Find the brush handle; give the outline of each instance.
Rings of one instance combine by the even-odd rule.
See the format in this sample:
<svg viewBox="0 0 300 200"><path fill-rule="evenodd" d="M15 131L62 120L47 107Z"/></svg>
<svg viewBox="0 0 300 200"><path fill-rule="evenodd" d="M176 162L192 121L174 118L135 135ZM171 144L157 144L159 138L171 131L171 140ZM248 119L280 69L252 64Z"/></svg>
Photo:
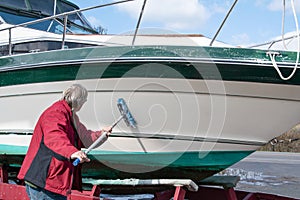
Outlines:
<svg viewBox="0 0 300 200"><path fill-rule="evenodd" d="M80 159L79 158L75 158L77 159L73 162L73 166L77 166L80 162Z"/></svg>
<svg viewBox="0 0 300 200"><path fill-rule="evenodd" d="M96 145L103 141L107 139L107 132L104 132L89 148L85 151L86 154L90 152ZM77 166L80 162L80 159L79 158L75 158L77 159L73 162L73 166Z"/></svg>
<svg viewBox="0 0 300 200"><path fill-rule="evenodd" d="M85 152L86 154L90 152L93 148L103 141L103 143L106 139L107 141L107 134L109 133L105 132L104 133L103 132L99 138L97 138L97 139ZM73 166L77 166L80 162L80 159L78 158L73 162Z"/></svg>
<svg viewBox="0 0 300 200"><path fill-rule="evenodd" d="M98 139L97 137L97 141L96 139L93 143L85 152L87 154L95 147L100 143L105 142L103 141L107 140L108 134L107 136L108 132L104 132ZM123 117L123 116L124 115L120 116L116 122L111 126L112 128L110 129L112 129L120 122ZM77 166L80 162L80 159L78 158L73 162L73 166Z"/></svg>

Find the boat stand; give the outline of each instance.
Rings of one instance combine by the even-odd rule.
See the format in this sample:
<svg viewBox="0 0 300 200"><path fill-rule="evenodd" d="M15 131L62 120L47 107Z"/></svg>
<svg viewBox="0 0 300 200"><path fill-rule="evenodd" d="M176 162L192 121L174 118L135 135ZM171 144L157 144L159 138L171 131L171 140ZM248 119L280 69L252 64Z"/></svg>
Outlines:
<svg viewBox="0 0 300 200"><path fill-rule="evenodd" d="M109 188L113 191L114 190L124 194L151 193L155 195L155 200L168 200L172 198L172 196L174 200L184 200L185 195L187 191L193 192L197 192L199 187L196 183L189 179L129 179L119 180L121 179L113 180L95 180L89 179L91 180L84 180L84 184L93 184L93 191L95 187L100 187L104 189Z"/></svg>
<svg viewBox="0 0 300 200"><path fill-rule="evenodd" d="M174 194L173 200L184 200L186 196L188 199L192 199L196 200L200 198L201 199L209 199L213 197L209 194L208 198L202 198L207 194L203 193L205 190L205 186L222 186L224 190L223 191L223 195L221 194L217 199L232 200L237 200L237 197L234 188L238 182L240 177L236 176L211 176L199 182L198 181L199 189L196 191L190 191L192 190L187 191L181 186L176 186L175 191L171 190L168 192L165 191L156 193L155 196L156 196L156 200L166 200L171 198L173 192ZM215 196L214 195L213 199L216 199Z"/></svg>
<svg viewBox="0 0 300 200"><path fill-rule="evenodd" d="M68 200L100 200L100 194L103 191L109 191L113 193L130 194L146 194L149 190L154 196L153 200L182 200L186 199L193 200L209 200L211 199L226 200L295 200L292 198L279 196L271 194L259 193L253 193L238 191L233 190L240 178L236 176L213 176L196 183L188 179L149 179L143 180L139 179L109 180L104 180L84 179L84 183L87 184L92 185L92 189L88 191L85 190L81 192L77 191L73 191L68 197ZM8 168L6 165L0 164L0 200L9 200L13 199L22 200L28 200L24 184L20 182L12 183L9 179ZM110 199L101 198L104 200L108 200Z"/></svg>
<svg viewBox="0 0 300 200"><path fill-rule="evenodd" d="M240 179L239 176L212 176L196 183L189 179L150 179L142 180L144 179L104 180L85 179L83 182L86 184L93 184L92 192L88 195L94 195L94 197L90 196L82 199L82 194L75 190L69 199L76 200L100 199L99 196L103 189L104 192L111 191L108 194L114 193L116 191L120 194L147 194L152 193L155 197L151 200L186 200L184 199L193 200L209 200L213 199L224 200L295 200L292 198L279 196L271 194L259 193L252 193L241 191L236 191L234 188Z"/></svg>

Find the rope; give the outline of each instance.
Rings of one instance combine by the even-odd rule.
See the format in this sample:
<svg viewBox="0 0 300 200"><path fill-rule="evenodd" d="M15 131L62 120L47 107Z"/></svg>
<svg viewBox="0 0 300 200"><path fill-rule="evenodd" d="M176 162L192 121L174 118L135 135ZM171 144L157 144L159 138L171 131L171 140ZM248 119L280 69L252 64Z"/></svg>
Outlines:
<svg viewBox="0 0 300 200"><path fill-rule="evenodd" d="M275 60L275 56L279 55L279 53L277 52L267 52L267 55L269 55L272 63L278 74L282 80L288 80L293 77L293 76L295 73L296 72L299 60L300 48L300 41L299 30L297 16L295 9L294 2L294 0L291 0L291 7L292 5L293 14L295 22L297 34L298 45L298 49L297 53L296 62L294 68L292 72L288 77L284 77L281 72ZM284 8L285 6L285 1L284 3Z"/></svg>

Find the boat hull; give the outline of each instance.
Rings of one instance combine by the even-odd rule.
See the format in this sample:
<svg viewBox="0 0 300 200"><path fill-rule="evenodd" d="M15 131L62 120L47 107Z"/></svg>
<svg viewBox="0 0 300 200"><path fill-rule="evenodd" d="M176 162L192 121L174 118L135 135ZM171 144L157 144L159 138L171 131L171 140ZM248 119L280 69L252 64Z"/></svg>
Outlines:
<svg viewBox="0 0 300 200"><path fill-rule="evenodd" d="M270 140L296 125L300 116L300 92L298 72L290 82L284 82L278 78L276 72L263 53L249 50L208 48L205 52L201 47L129 47L125 48L108 47L74 50L65 50L4 58L0 60L2 64L1 70L0 105L5 114L0 116L1 146L2 162L7 156L19 159L6 159L11 164L19 164L26 152L35 123L43 110L61 97L62 91L73 83L79 83L85 86L89 92L88 101L78 114L82 122L90 129L97 130L114 122L120 115L116 104L118 98L124 98L137 122L137 129L128 128L123 121L117 125L107 142L91 152L92 163L84 164L84 176L107 178L147 178L155 176L157 178L182 178L201 179L220 171L237 162ZM287 68L292 65L286 57L284 64ZM244 59L245 55L252 59Z"/></svg>

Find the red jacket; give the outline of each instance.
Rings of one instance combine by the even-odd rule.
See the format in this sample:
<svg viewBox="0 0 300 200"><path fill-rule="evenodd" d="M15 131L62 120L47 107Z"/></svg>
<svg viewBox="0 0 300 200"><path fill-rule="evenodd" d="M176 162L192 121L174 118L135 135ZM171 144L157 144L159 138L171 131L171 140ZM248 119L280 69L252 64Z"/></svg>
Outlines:
<svg viewBox="0 0 300 200"><path fill-rule="evenodd" d="M75 130L72 115L71 109L65 100L60 100L44 111L37 122L29 147L18 176L19 179L27 181L37 186L58 194L65 195L65 197L70 190L73 181L73 189L81 190L82 183L81 176L81 164L76 167L73 166L70 160L71 155L79 150L83 147L88 146L97 139L101 132L94 132L86 129L84 125L80 123L78 118L75 114L75 119L77 134ZM77 132L79 136L79 139L78 139Z"/></svg>

